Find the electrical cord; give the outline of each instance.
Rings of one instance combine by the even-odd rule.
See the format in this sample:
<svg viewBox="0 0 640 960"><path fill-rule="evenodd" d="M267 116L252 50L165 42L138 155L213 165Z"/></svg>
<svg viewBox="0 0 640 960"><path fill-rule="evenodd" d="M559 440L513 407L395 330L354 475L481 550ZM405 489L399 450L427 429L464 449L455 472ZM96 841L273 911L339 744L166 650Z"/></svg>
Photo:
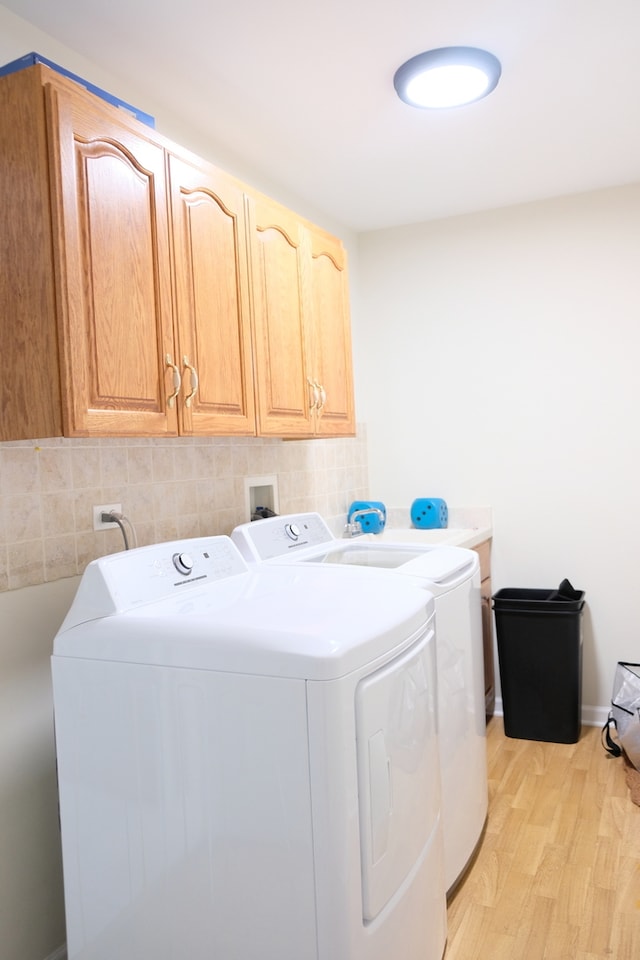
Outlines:
<svg viewBox="0 0 640 960"><path fill-rule="evenodd" d="M137 547L137 538L135 529L127 516L115 511L111 511L107 513L102 513L101 518L102 522L115 522L120 529L124 540L125 550L131 549L125 526L128 526L134 547Z"/></svg>

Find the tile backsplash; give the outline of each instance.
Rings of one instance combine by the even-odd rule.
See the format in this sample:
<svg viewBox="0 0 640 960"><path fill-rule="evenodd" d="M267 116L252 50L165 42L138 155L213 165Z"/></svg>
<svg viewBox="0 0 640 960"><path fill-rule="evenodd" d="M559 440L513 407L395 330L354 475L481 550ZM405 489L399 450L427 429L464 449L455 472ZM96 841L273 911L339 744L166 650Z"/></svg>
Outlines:
<svg viewBox="0 0 640 960"><path fill-rule="evenodd" d="M81 574L89 560L124 548L121 530L93 531L93 505L122 503L122 512L133 525L138 545L177 538L230 533L234 526L246 520L245 477L277 476L280 513L317 510L337 532L350 503L369 494L365 427L359 425L357 438L290 441L261 438L58 439L0 443L0 591L4 591Z"/></svg>

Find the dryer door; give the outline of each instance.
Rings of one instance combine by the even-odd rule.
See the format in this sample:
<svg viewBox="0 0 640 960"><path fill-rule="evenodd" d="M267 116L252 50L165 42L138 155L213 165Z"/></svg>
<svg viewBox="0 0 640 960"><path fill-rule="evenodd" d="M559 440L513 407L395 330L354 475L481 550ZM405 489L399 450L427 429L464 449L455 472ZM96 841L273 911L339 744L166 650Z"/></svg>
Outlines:
<svg viewBox="0 0 640 960"><path fill-rule="evenodd" d="M360 681L356 690L356 718L360 828L362 868L363 919L373 920L396 892L407 882L439 824L440 784L436 716L435 637L432 627L415 645L400 656Z"/></svg>

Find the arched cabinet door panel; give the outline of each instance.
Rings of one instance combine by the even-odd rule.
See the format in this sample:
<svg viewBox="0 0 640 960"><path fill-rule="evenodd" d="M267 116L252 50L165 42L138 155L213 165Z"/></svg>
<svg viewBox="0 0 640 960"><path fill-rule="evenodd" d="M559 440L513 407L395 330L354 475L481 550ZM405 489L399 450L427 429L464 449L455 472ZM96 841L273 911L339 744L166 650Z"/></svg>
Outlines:
<svg viewBox="0 0 640 960"><path fill-rule="evenodd" d="M254 349L257 403L258 432L262 435L289 436L307 436L313 433L313 391L308 382L308 366L306 334L308 303L308 279L305 272L305 234L302 221L284 207L257 194L249 194L247 198L247 216L251 257L254 334Z"/></svg>
<svg viewBox="0 0 640 960"><path fill-rule="evenodd" d="M171 401L174 355L167 204L163 148L130 127L127 117L121 123L82 99L48 86L47 99L50 143L53 225L58 267L60 352L65 430L66 435L160 435L177 433L176 407Z"/></svg>
<svg viewBox="0 0 640 960"><path fill-rule="evenodd" d="M319 407L316 422L316 434L323 436L347 436L355 434L351 336L346 254L340 241L312 225L308 225L310 277L310 334L313 378L321 387L323 404Z"/></svg>
<svg viewBox="0 0 640 960"><path fill-rule="evenodd" d="M251 251L255 358L258 417L258 432L286 437L351 436L355 434L351 346L346 255L340 241L275 203L258 195L250 195L247 201Z"/></svg>
<svg viewBox="0 0 640 960"><path fill-rule="evenodd" d="M255 417L244 198L243 186L204 161L190 161L170 154L169 159L178 354L182 365L183 387L179 410L181 434L251 435L255 433Z"/></svg>

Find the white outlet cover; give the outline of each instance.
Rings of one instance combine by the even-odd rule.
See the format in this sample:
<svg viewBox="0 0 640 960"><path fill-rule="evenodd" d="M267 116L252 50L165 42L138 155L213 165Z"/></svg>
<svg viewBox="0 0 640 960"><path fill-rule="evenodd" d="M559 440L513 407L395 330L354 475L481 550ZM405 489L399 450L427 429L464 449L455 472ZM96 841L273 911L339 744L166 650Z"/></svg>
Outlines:
<svg viewBox="0 0 640 960"><path fill-rule="evenodd" d="M93 506L93 530L100 530L116 527L117 525L115 521L107 522L103 522L101 518L102 514L114 511L118 513L122 513L122 506L118 502L109 504Z"/></svg>
<svg viewBox="0 0 640 960"><path fill-rule="evenodd" d="M245 510L247 522L251 520L252 512L253 508L260 505L270 507L275 513L279 513L278 479L276 475L268 475L270 476L253 477L244 479L245 493ZM255 502L255 494L258 490L262 498L265 502L261 504Z"/></svg>

